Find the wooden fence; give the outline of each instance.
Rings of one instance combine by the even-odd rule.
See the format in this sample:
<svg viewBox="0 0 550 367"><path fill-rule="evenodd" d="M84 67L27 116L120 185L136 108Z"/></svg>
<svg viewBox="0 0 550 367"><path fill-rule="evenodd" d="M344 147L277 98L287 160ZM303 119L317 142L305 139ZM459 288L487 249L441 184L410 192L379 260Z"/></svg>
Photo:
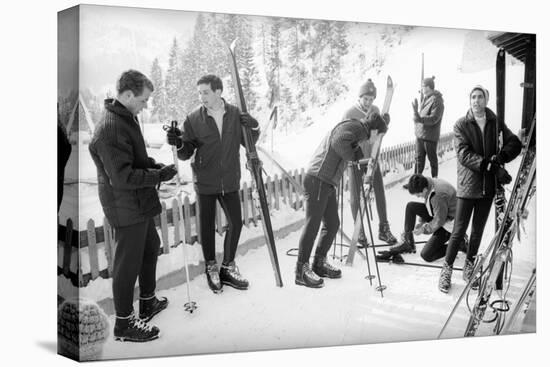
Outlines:
<svg viewBox="0 0 550 367"><path fill-rule="evenodd" d="M69 218L65 224L58 224L58 273L70 279L73 285L84 288L90 281L99 277L106 278L111 278L115 250L114 231L105 217L102 223L95 223L92 218L87 221L86 229L80 230L75 230L73 221ZM184 243L191 244L201 241L200 236L199 209L195 202L191 202L188 196L184 196L182 201L183 218L179 218L178 202L174 197L169 207L162 201L162 212L154 218L156 226L160 229L161 247L161 255L170 253L171 249L179 244L181 236L185 236ZM283 207L301 210L304 205L302 196L295 189L288 178L276 174L272 177L268 176L265 180L266 192L271 211L279 211ZM410 170L415 164L415 141L387 148L382 150L380 154L380 166L384 176L389 172L400 169ZM257 226L261 219L257 196L252 187L252 183L243 183L240 193L241 205L244 226ZM453 149L452 134L441 135L438 147L439 156ZM216 230L221 236L226 229L227 223L221 208L218 203L216 214ZM305 169L289 172L298 183L302 184L305 176ZM83 251L87 251L87 257L89 272L83 273L81 260ZM104 251L104 258L107 264L100 264L100 251ZM344 177L344 190L348 189L347 173ZM185 230L183 235L180 232L182 220Z"/></svg>

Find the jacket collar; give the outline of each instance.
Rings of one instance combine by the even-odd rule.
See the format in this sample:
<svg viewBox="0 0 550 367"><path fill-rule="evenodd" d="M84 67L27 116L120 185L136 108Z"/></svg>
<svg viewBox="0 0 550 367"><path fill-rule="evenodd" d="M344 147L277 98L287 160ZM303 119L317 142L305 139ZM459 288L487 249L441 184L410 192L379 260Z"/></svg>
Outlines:
<svg viewBox="0 0 550 367"><path fill-rule="evenodd" d="M496 121L496 116L494 112L490 109L489 108L485 108L486 116L487 123L495 123ZM470 107L466 115L466 120L471 123L476 123L476 121L473 113Z"/></svg>
<svg viewBox="0 0 550 367"><path fill-rule="evenodd" d="M113 98L109 98L104 100L104 105L105 109L122 117L131 121L137 122L137 117L132 114L128 109L117 100Z"/></svg>

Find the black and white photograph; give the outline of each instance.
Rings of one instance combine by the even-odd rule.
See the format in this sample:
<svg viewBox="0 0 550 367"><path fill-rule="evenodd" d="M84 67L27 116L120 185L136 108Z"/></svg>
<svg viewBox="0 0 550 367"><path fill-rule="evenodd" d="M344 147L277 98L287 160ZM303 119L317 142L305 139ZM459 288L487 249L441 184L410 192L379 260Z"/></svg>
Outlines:
<svg viewBox="0 0 550 367"><path fill-rule="evenodd" d="M369 18L369 4L356 4L363 16L299 9L281 12L216 4L126 3L71 4L65 1L50 9L56 49L46 64L55 93L57 137L44 137L57 158L56 195L46 194L42 200L56 199L56 230L50 208L49 237L57 236L56 249L48 258L57 263L55 313L51 313L52 341L35 342L43 352L57 354L58 360L137 362L141 359L168 357L184 363L201 363L203 357L229 364L234 355L268 364L270 353L291 353L283 363L302 364L317 352L316 363L369 363L369 351L385 350L375 363L397 359L418 365L472 363L482 354L484 363L505 361L512 350L494 345L514 345L514 338L524 340L515 351L514 361L529 360L544 334L540 272L543 193L537 189L537 93L544 38L538 24L474 21L459 23L432 16L421 0L414 14ZM339 358L318 359L328 347L341 347ZM41 146L34 145L32 163L39 165ZM362 351L352 358L345 351L352 346ZM54 267L49 260L35 281ZM53 119L53 95L45 117Z"/></svg>

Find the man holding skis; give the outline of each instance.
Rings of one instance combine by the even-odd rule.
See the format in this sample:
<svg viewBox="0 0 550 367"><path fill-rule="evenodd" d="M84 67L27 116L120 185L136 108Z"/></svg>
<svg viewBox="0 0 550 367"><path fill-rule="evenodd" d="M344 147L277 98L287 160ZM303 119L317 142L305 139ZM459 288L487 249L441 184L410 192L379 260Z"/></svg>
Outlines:
<svg viewBox="0 0 550 367"><path fill-rule="evenodd" d="M359 89L357 102L345 112L342 120L353 119L364 122L368 120L373 116L381 114L379 108L373 103L377 95L377 90L371 79L368 79ZM372 181L379 220L379 240L392 244L398 241L391 232L387 216L386 200L383 180L381 171L378 164L373 172L368 172L372 177ZM352 213L352 217L356 218L359 208L361 183L356 182L355 168L350 165L349 170L350 200ZM374 144L379 137L379 134L385 132L385 128L383 131L373 131L369 140L365 145L364 158L369 158ZM365 234L361 229L358 241L364 246L368 243ZM361 176L371 168L366 165L361 165ZM383 117L388 125L390 121L389 114L385 114Z"/></svg>
<svg viewBox="0 0 550 367"><path fill-rule="evenodd" d="M322 277L332 278L341 278L341 271L327 262L326 256L335 237L340 224L337 205L336 190L348 162L356 162L365 157L368 140L374 130L385 132L387 128L386 121L377 113L371 113L368 118L358 119L347 119L341 122L329 132L315 153L308 167L304 181L304 194L306 201L306 220L299 244L299 251L295 274L295 284L313 288L321 288L324 284ZM323 223L319 237L312 267L311 268L309 262L315 239L322 221Z"/></svg>
<svg viewBox="0 0 550 367"><path fill-rule="evenodd" d="M205 75L198 80L197 85L201 105L189 114L184 122L183 131L177 129L169 130L167 134L167 143L177 147L179 159L186 160L193 157L191 165L195 175L195 189L200 212L200 227L202 242L202 249L206 267L207 284L214 293L221 292L223 284L245 291L249 286L249 281L242 277L235 263L235 257L242 227L241 201L239 196L240 182L240 145L244 145L241 125L251 129L254 142L259 138L259 123L247 113L243 113L235 106L228 103L222 98L223 86L221 79L214 75ZM215 218L217 200L220 204L228 221L228 229L225 235L223 261L220 269L217 265L215 247Z"/></svg>
<svg viewBox="0 0 550 367"><path fill-rule="evenodd" d="M160 241L153 218L162 211L156 188L159 183L173 178L177 172L174 165L165 166L148 157L144 140L139 125L137 116L147 105L148 100L154 88L150 80L140 72L135 70L128 70L121 75L117 83L117 98L105 100L105 113L103 119L97 126L88 149L97 168L99 197L106 217L114 229L116 248L113 267L113 294L116 316L114 331L115 340L138 342L153 340L159 337L159 328L146 324L154 316L167 307L168 301L165 297L158 299L155 295L157 258L159 253ZM139 310L139 319L135 314L133 308L134 287L138 276L140 293Z"/></svg>

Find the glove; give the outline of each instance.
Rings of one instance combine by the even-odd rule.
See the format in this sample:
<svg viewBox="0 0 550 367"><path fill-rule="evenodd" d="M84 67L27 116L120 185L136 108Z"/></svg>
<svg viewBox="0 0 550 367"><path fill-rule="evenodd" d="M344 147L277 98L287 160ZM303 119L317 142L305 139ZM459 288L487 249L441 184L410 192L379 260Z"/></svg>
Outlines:
<svg viewBox="0 0 550 367"><path fill-rule="evenodd" d="M157 163L151 168L157 169L161 169L166 166L162 163Z"/></svg>
<svg viewBox="0 0 550 367"><path fill-rule="evenodd" d="M360 160L364 157L363 153L359 145L358 144L354 144L353 146L352 144L353 154L353 160L354 162L358 162Z"/></svg>
<svg viewBox="0 0 550 367"><path fill-rule="evenodd" d="M171 164L160 169L159 172L159 181L162 182L170 180L177 174L177 171L174 164Z"/></svg>
<svg viewBox="0 0 550 367"><path fill-rule="evenodd" d="M390 121L390 117L389 113L384 113L382 117L384 120L387 126L389 125Z"/></svg>
<svg viewBox="0 0 550 367"><path fill-rule="evenodd" d="M180 147L182 144L182 137L181 139L182 134L181 130L177 128L173 128L175 129L168 129L166 137L167 138L166 140L168 144L173 146Z"/></svg>
<svg viewBox="0 0 550 367"><path fill-rule="evenodd" d="M509 174L504 168L499 166L495 166L496 168L496 172L495 174L498 181L500 183L504 185L511 183L512 179L512 178Z"/></svg>
<svg viewBox="0 0 550 367"><path fill-rule="evenodd" d="M189 146L194 149L196 149L200 148L203 144L203 142L202 142L197 139L192 139L194 140L188 140L183 142L184 145Z"/></svg>
<svg viewBox="0 0 550 367"><path fill-rule="evenodd" d="M253 118L250 114L246 113L241 113L240 116L240 121L241 125L247 127L247 128L256 129L259 125L257 120Z"/></svg>
<svg viewBox="0 0 550 367"><path fill-rule="evenodd" d="M415 98L412 103L413 111L413 112L418 113L418 108L419 106L417 98Z"/></svg>
<svg viewBox="0 0 550 367"><path fill-rule="evenodd" d="M376 113L370 116L370 117L366 122L367 129L370 131L373 130L378 130L379 133L385 133L387 130L387 125L383 118L378 114Z"/></svg>
<svg viewBox="0 0 550 367"><path fill-rule="evenodd" d="M505 162L504 157L503 158L501 154L497 154L499 155L494 155L490 158L490 162L494 165L503 166Z"/></svg>

